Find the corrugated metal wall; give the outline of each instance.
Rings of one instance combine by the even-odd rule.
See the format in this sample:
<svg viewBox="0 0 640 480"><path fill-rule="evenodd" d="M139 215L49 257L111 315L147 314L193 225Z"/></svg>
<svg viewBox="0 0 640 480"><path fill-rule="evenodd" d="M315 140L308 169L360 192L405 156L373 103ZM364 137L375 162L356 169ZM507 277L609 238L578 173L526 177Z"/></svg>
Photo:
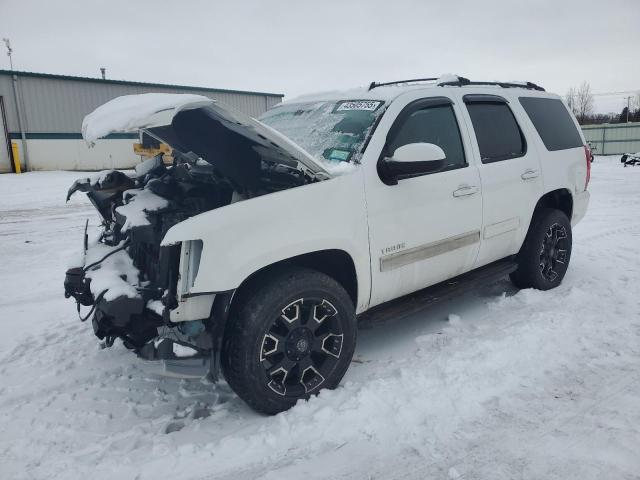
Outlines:
<svg viewBox="0 0 640 480"><path fill-rule="evenodd" d="M590 144L595 154L604 155L608 155L640 152L640 122L633 122L624 124L612 124L590 125L582 126L586 141Z"/></svg>
<svg viewBox="0 0 640 480"><path fill-rule="evenodd" d="M18 73L18 83L22 103L23 119L23 127L27 133L80 133L81 124L84 117L98 106L118 96L153 92L168 93L189 93L203 95L227 104L234 108L252 116L257 117L268 108L282 101L281 95L251 92L217 91L209 89L198 89L190 87L166 86L105 81L89 79L22 74ZM0 71L0 96L4 96L8 127L8 131L14 134L19 131L10 73Z"/></svg>

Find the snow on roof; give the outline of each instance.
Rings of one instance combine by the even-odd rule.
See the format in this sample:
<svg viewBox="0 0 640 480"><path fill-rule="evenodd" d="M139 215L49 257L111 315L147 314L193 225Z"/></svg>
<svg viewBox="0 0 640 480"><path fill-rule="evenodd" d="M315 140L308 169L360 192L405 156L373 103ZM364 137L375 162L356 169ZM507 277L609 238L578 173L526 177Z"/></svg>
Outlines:
<svg viewBox="0 0 640 480"><path fill-rule="evenodd" d="M437 79L430 82L424 81L408 81L404 83L401 82L396 84L375 86L372 90L367 87L359 87L343 90L337 90L306 94L284 101L283 104L298 103L305 103L325 101L334 101L350 99L390 101L402 94L408 91L423 89L448 88L465 88L469 87L485 89L504 89L499 84L494 85L488 84L480 85L476 84L456 86L446 85L441 84L457 82L461 79L456 75L447 73L441 75ZM525 81L514 81L512 82L504 82L516 85L520 85L525 89L529 83ZM548 92L533 90L527 90L535 95L553 95Z"/></svg>
<svg viewBox="0 0 640 480"><path fill-rule="evenodd" d="M391 101L404 92L411 90L437 87L441 83L458 81L459 77L453 74L445 73L435 80L429 83L422 81L412 81L410 80L391 85L381 85L371 89L368 87L359 87L343 90L327 91L302 95L283 102L284 103L306 103L318 101L326 101L350 99Z"/></svg>
<svg viewBox="0 0 640 480"><path fill-rule="evenodd" d="M409 86L399 86L395 85L393 86L379 87L369 91L367 87L359 87L343 90L338 90L319 92L302 95L283 102L283 104L296 103L309 103L321 101L333 101L349 99L368 100L374 100L387 101L393 99L402 93L406 92ZM415 88L417 87L424 88L426 85L411 85Z"/></svg>

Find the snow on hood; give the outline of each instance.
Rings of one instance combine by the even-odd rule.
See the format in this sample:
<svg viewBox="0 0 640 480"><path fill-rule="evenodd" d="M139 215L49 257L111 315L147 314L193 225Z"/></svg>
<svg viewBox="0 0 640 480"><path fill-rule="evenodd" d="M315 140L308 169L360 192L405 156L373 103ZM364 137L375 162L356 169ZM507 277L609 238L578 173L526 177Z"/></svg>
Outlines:
<svg viewBox="0 0 640 480"><path fill-rule="evenodd" d="M85 141L90 144L101 138L113 133L124 133L135 132L140 129L170 124L173 117L180 111L197 108L211 104L215 101L202 95L184 94L146 93L148 94L130 95L118 97L100 106L84 118L82 125L82 134Z"/></svg>
<svg viewBox="0 0 640 480"><path fill-rule="evenodd" d="M218 121L228 129L251 139L264 149L277 148L287 153L291 158L315 172L330 176L326 168L296 143L251 117L206 97L198 95L184 94L149 93L149 94L119 96L99 107L84 118L82 126L83 138L90 144L103 137L113 133L125 133L171 125L174 118L182 111L208 107L212 121Z"/></svg>

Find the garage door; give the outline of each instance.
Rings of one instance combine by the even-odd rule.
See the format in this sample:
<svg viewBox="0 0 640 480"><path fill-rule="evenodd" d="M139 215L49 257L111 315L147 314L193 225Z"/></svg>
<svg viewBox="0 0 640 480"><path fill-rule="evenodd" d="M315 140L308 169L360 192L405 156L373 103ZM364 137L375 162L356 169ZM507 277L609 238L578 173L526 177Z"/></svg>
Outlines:
<svg viewBox="0 0 640 480"><path fill-rule="evenodd" d="M12 171L10 158L9 151L9 143L7 135L7 131L5 119L5 112L4 108L3 97L0 96L0 173L8 172Z"/></svg>

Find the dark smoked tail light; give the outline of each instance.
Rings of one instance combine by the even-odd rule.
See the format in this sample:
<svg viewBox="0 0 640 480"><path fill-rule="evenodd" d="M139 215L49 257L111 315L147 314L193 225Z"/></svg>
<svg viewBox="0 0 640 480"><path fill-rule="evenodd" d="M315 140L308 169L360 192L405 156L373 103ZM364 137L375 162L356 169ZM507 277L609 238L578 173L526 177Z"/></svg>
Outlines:
<svg viewBox="0 0 640 480"><path fill-rule="evenodd" d="M584 188L586 191L590 180L591 172L591 164L593 157L593 155L589 146L585 145L584 147L586 164L586 173L585 188Z"/></svg>

